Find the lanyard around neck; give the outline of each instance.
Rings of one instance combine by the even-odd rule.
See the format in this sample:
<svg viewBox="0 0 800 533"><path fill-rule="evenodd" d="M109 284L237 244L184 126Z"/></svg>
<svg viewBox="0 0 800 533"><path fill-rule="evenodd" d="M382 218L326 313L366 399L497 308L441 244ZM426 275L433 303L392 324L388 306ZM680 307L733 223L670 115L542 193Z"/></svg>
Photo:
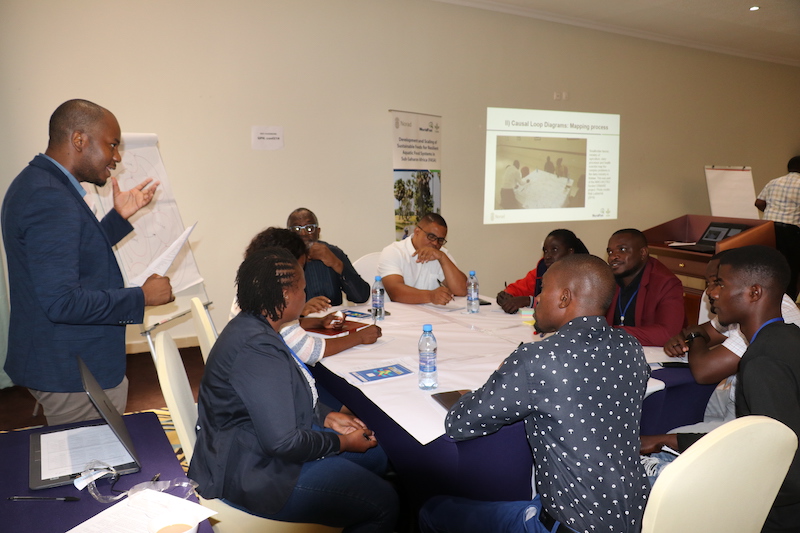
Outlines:
<svg viewBox="0 0 800 533"><path fill-rule="evenodd" d="M637 287L636 291L631 295L626 304L623 310L621 304L622 296L622 292L621 288L618 300L617 305L620 317L620 325L624 326L625 314L626 316L629 306L630 308L631 303L636 297L639 291L639 287Z"/></svg>
<svg viewBox="0 0 800 533"><path fill-rule="evenodd" d="M307 366L297 355L292 348L285 344L285 339L281 338L297 364L302 374L308 383L311 390L312 398L312 407L317 405L318 398L318 391L317 391L314 378ZM275 330L263 315L258 315L271 329ZM277 332L280 337L279 332Z"/></svg>
<svg viewBox="0 0 800 533"><path fill-rule="evenodd" d="M759 327L755 334L751 337L750 344L752 344L753 343L760 332L764 327L772 323L779 322L784 322L784 318L780 317L776 317L767 321Z"/></svg>

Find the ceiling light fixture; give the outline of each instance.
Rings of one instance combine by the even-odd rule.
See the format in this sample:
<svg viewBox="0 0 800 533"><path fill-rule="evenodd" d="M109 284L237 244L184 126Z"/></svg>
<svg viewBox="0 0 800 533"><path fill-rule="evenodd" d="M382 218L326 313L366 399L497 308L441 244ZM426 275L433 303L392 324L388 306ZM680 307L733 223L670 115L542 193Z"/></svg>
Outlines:
<svg viewBox="0 0 800 533"><path fill-rule="evenodd" d="M753 6L748 9L751 11L756 11L760 9L759 6Z"/></svg>

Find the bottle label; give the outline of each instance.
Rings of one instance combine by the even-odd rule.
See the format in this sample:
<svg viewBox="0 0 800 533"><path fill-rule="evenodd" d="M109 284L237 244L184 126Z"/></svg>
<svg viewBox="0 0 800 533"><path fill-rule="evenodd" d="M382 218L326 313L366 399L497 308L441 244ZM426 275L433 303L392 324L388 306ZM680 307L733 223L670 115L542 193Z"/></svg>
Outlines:
<svg viewBox="0 0 800 533"><path fill-rule="evenodd" d="M378 291L374 291L372 295L372 307L379 308L383 307L384 301L384 293L382 289Z"/></svg>
<svg viewBox="0 0 800 533"><path fill-rule="evenodd" d="M436 352L422 352L419 356L419 366L420 372L428 373L437 371L436 364Z"/></svg>

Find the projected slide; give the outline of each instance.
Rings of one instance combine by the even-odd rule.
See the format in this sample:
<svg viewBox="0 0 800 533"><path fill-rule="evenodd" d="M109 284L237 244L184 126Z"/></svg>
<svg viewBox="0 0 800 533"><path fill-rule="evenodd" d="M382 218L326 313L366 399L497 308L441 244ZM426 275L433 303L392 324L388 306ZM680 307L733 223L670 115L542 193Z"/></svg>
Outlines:
<svg viewBox="0 0 800 533"><path fill-rule="evenodd" d="M617 218L619 133L619 115L519 109L487 108L487 124L484 223L489 224L535 222L549 222Z"/></svg>

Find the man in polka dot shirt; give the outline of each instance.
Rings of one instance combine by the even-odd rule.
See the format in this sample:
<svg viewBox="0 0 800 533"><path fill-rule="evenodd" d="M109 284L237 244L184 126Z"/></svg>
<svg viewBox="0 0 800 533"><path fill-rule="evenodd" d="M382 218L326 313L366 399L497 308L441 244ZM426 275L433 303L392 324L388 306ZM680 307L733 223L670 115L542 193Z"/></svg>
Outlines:
<svg viewBox="0 0 800 533"><path fill-rule="evenodd" d="M524 419L536 471L536 498L527 502L479 502L460 498L439 496L430 500L419 513L422 532L484 533L488 531L521 532L638 532L650 487L639 460L639 431L641 408L649 372L640 343L628 332L610 327L604 315L617 287L610 267L601 259L587 255L571 255L554 264L545 275L535 311L538 329L555 334L537 343L525 344L516 349L477 391L464 395L446 416L446 434L459 441L491 434L503 426Z"/></svg>

